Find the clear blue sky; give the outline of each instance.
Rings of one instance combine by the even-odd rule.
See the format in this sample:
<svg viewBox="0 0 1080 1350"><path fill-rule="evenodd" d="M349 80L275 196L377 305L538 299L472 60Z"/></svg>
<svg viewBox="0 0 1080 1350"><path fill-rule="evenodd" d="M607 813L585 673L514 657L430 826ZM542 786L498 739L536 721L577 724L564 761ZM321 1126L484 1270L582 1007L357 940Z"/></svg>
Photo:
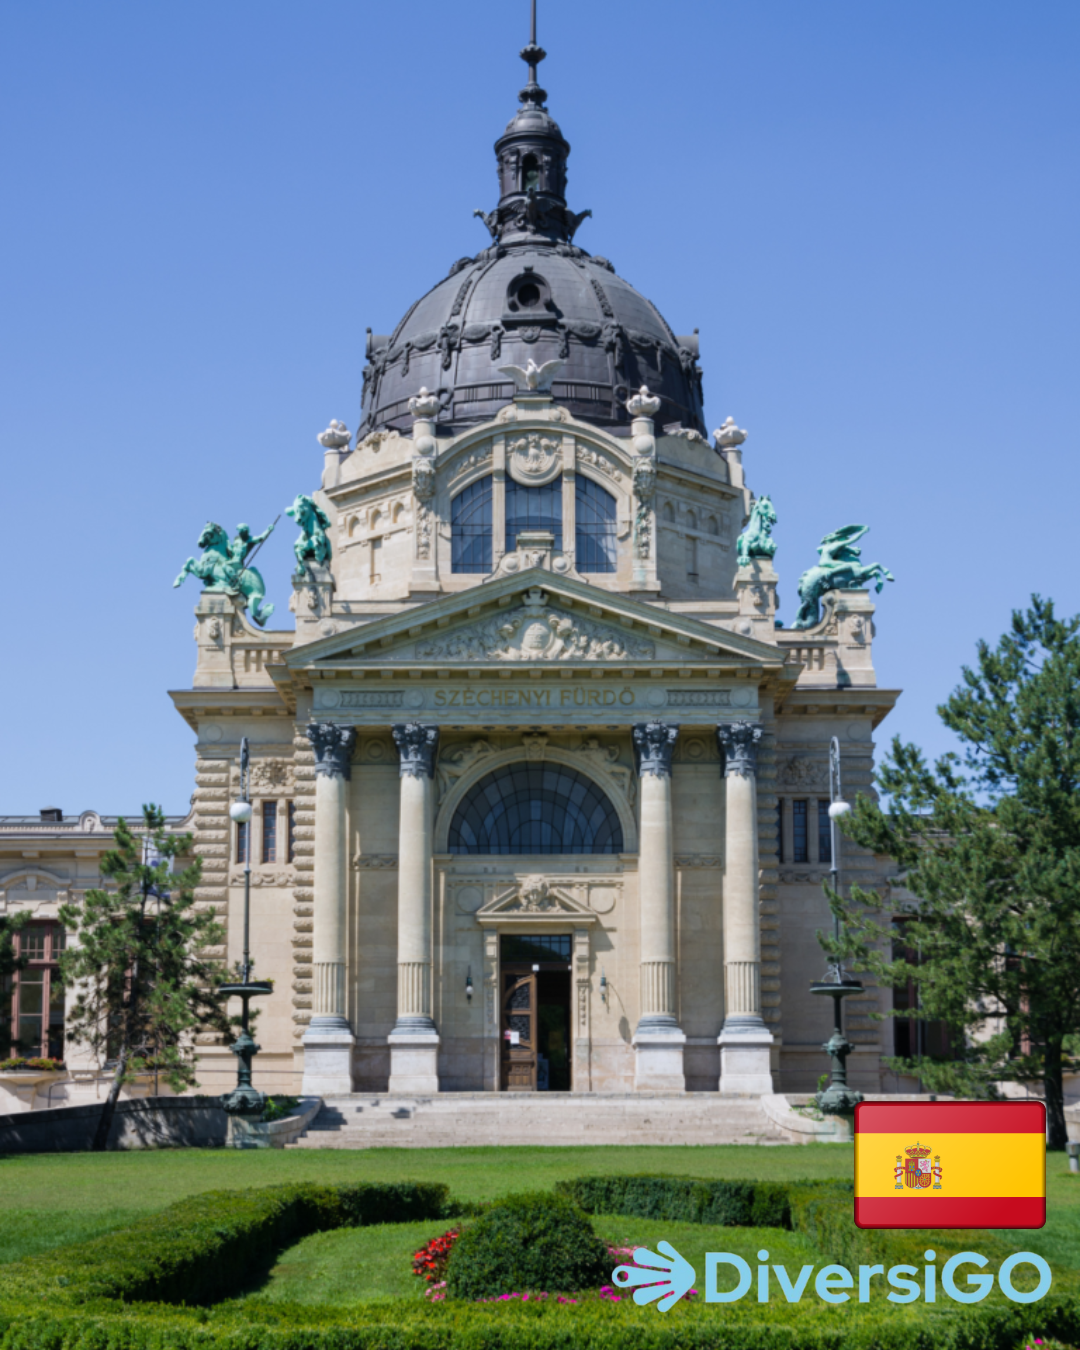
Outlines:
<svg viewBox="0 0 1080 1350"><path fill-rule="evenodd" d="M527 1L154 0L0 2L0 112L4 181L0 428L5 509L2 812L127 810L150 798L181 812L193 787L193 737L164 694L192 680L194 583L170 587L206 519L263 527L321 472L316 434L334 416L356 428L365 327L389 332L411 302L487 238L471 211L497 199L492 144L517 105ZM1080 6L1074 0L672 1L540 0L549 105L571 143L570 205L595 212L578 237L657 303L678 333L700 327L709 427L731 414L751 432L745 456L752 486L775 501L784 617L793 617L796 579L823 533L853 520L871 525L865 552L897 573L880 602L876 659L881 684L906 690L889 727L937 752L949 744L934 715L980 636L996 637L1033 590L1080 611L1077 565ZM286 613L292 528L287 521L260 556L271 599Z"/></svg>

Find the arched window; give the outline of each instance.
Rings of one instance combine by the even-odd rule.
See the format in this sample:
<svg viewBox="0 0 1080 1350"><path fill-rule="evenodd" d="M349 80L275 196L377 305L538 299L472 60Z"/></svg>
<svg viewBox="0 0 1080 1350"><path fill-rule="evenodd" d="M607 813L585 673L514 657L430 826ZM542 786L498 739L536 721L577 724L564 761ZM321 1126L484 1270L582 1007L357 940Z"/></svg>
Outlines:
<svg viewBox="0 0 1080 1350"><path fill-rule="evenodd" d="M673 506L670 502L665 502L662 511L662 515L665 522L672 522L673 524L675 518Z"/></svg>
<svg viewBox="0 0 1080 1350"><path fill-rule="evenodd" d="M516 763L494 771L475 784L455 811L450 827L448 845L451 854L611 854L623 851L623 835L617 812L605 793L591 780L572 769L556 764Z"/></svg>
<svg viewBox="0 0 1080 1350"><path fill-rule="evenodd" d="M505 487L506 515L506 548L508 552L516 548L517 535L521 531L550 531L555 537L554 547L556 551L562 551L562 478L560 473L552 482L542 486L523 486L507 476Z"/></svg>
<svg viewBox="0 0 1080 1350"><path fill-rule="evenodd" d="M451 502L451 572L456 573L488 574L492 569L492 477L488 475L472 483L456 496Z"/></svg>
<svg viewBox="0 0 1080 1350"><path fill-rule="evenodd" d="M578 473L575 488L576 531L576 567L580 572L611 573L616 572L616 498L592 480Z"/></svg>
<svg viewBox="0 0 1080 1350"><path fill-rule="evenodd" d="M538 191L540 186L539 166L535 155L527 154L522 161L522 190L526 192L530 190Z"/></svg>

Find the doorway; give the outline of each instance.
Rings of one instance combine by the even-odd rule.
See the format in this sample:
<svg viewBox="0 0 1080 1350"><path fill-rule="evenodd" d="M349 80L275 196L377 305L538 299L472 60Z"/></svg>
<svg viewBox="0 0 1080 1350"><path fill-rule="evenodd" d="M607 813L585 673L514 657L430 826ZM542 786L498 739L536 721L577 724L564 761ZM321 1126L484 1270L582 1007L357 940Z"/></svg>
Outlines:
<svg viewBox="0 0 1080 1350"><path fill-rule="evenodd" d="M500 973L502 1000L501 1031L501 1090L506 1091L570 1091L572 1087L570 1042L571 1024L571 934L512 935L503 933L500 938Z"/></svg>

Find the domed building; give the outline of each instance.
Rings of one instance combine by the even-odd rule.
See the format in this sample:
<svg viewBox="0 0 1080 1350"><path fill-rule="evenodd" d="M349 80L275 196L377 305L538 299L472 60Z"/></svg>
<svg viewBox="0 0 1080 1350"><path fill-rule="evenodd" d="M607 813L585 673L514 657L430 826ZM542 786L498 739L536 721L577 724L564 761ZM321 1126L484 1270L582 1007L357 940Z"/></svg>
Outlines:
<svg viewBox="0 0 1080 1350"><path fill-rule="evenodd" d="M846 794L871 786L874 730L898 697L875 683L870 583L884 570L854 565L851 528L823 541L795 626L779 624L772 506L746 485L742 433L731 420L707 438L697 335L676 335L655 304L575 241L584 215L567 202L568 141L546 107L534 34L519 109L495 144L500 198L484 219L489 246L457 263L384 335L369 330L361 418L355 439L337 422L324 431L322 480L290 509L300 527L291 603L296 628L268 630L238 576L208 585L197 603L194 682L171 697L199 739L192 826L204 867L201 899L227 915L229 961L241 958L245 875L250 876L255 974L274 983L262 1004L258 1085L334 1098L353 1124L411 1119L409 1101L540 1092L602 1102L613 1094L701 1094L707 1110L747 1109L746 1134L790 1137L800 1121L773 1094L814 1090L831 1026L831 1002L810 993L825 964L814 933L829 923L821 883L836 865L843 883L882 884L881 863L836 840L828 812L839 769ZM870 986L845 1000L854 1085L884 1091L882 1056L893 1052L893 1023L873 1020L885 995ZM198 1072L205 1091L225 1091L235 1072L231 1054L206 1043ZM229 804L247 797L251 823L233 823Z"/></svg>

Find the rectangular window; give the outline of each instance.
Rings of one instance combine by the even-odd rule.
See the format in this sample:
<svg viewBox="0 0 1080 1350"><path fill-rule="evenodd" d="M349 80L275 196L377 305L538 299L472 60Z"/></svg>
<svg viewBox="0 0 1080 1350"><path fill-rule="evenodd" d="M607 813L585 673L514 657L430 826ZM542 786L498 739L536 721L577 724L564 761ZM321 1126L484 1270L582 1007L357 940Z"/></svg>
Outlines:
<svg viewBox="0 0 1080 1350"><path fill-rule="evenodd" d="M808 802L804 800L793 800L792 808L793 863L805 863L809 861L808 844Z"/></svg>
<svg viewBox="0 0 1080 1350"><path fill-rule="evenodd" d="M784 822L783 799L779 799L777 803L777 852L778 862L782 863L785 861L784 856Z"/></svg>
<svg viewBox="0 0 1080 1350"><path fill-rule="evenodd" d="M505 546L508 553L516 548L518 534L523 531L547 531L554 535L554 551L562 552L562 474L544 486L525 486L517 483L508 476L505 485L506 521Z"/></svg>
<svg viewBox="0 0 1080 1350"><path fill-rule="evenodd" d="M249 822L239 822L236 828L236 862L245 864L248 860Z"/></svg>
<svg viewBox="0 0 1080 1350"><path fill-rule="evenodd" d="M579 473L575 479L576 549L575 561L578 571L585 572L615 573L617 563L617 510L615 498L598 484Z"/></svg>
<svg viewBox="0 0 1080 1350"><path fill-rule="evenodd" d="M64 1048L64 991L57 962L64 947L64 930L57 924L31 924L16 937L16 954L29 964L0 983L0 1059L12 1055L26 1058L49 1057L62 1060Z"/></svg>
<svg viewBox="0 0 1080 1350"><path fill-rule="evenodd" d="M573 937L569 934L511 935L503 934L500 939L500 958L503 963L517 963L524 962L537 963L570 961Z"/></svg>
<svg viewBox="0 0 1080 1350"><path fill-rule="evenodd" d="M277 861L277 809L278 805L276 800L263 801L262 808L262 863L272 863Z"/></svg>
<svg viewBox="0 0 1080 1350"><path fill-rule="evenodd" d="M493 536L492 531L492 476L488 475L465 487L451 502L451 572L487 575L492 569Z"/></svg>
<svg viewBox="0 0 1080 1350"><path fill-rule="evenodd" d="M818 857L818 863L831 865L832 861L831 834L831 822L828 814L829 800L817 800Z"/></svg>
<svg viewBox="0 0 1080 1350"><path fill-rule="evenodd" d="M295 860L296 830L296 805L295 801L289 801L287 807L287 862L292 864Z"/></svg>

